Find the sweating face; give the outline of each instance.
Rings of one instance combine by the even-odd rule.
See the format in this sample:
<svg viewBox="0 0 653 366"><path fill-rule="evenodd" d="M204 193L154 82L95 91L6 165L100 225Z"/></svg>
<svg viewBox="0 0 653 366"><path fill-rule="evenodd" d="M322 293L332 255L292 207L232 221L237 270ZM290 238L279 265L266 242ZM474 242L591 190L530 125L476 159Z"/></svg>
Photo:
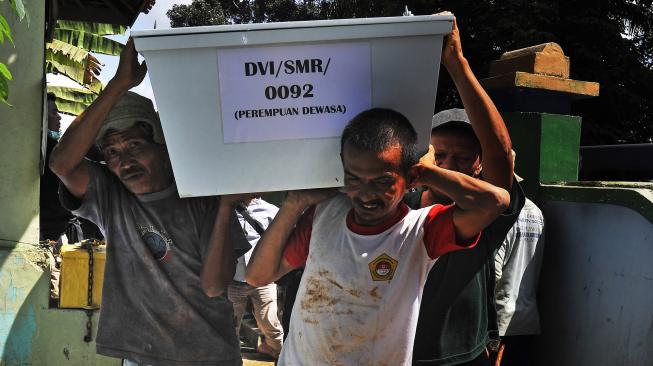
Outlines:
<svg viewBox="0 0 653 366"><path fill-rule="evenodd" d="M165 145L160 145L153 142L142 129L133 127L119 132L110 132L103 139L102 150L107 166L133 194L142 194L156 192L163 190L171 185L173 181L173 176L168 154Z"/></svg>
<svg viewBox="0 0 653 366"><path fill-rule="evenodd" d="M442 168L462 173L476 178L480 177L481 171L481 166L480 147L475 139L461 131L434 131L431 136L431 143L434 147L436 164Z"/></svg>
<svg viewBox="0 0 653 366"><path fill-rule="evenodd" d="M345 190L352 203L355 222L360 225L370 226L377 225L392 217L397 211L407 187L407 182L401 170L401 147L397 145L382 152L378 153L360 150L346 142L342 150L342 159L345 177Z"/></svg>
<svg viewBox="0 0 653 366"><path fill-rule="evenodd" d="M48 111L48 129L52 131L59 131L60 129L60 123L61 117L59 113L58 109L54 101L50 100L47 101Z"/></svg>

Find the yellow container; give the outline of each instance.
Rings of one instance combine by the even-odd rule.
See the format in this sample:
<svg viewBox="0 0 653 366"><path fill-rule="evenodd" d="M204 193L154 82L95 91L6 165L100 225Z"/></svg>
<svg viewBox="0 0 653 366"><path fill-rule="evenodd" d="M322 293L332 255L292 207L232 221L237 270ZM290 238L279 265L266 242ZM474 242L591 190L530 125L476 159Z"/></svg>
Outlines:
<svg viewBox="0 0 653 366"><path fill-rule="evenodd" d="M61 256L60 293L59 308L88 308L87 300L88 295L89 256L86 248L82 248L80 244L75 244L71 245L63 245L60 252ZM99 308L101 303L101 299L106 253L106 245L101 245L93 248L93 271L92 308Z"/></svg>

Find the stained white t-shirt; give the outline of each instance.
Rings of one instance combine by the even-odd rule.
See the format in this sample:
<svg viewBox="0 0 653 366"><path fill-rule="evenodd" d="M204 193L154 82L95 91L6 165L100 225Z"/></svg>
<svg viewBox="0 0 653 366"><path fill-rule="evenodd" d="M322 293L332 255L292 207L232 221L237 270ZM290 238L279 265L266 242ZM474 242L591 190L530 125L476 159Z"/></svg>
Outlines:
<svg viewBox="0 0 653 366"><path fill-rule="evenodd" d="M293 309L288 337L280 354L279 365L410 365L422 289L428 272L438 256L450 251L473 246L478 238L471 244L457 245L453 223L453 206L438 205L414 211L405 206L391 222L375 227L362 227L355 224L352 217L350 200L343 194L319 205L300 222L291 236L283 256L293 267L300 267L305 260L305 268Z"/></svg>

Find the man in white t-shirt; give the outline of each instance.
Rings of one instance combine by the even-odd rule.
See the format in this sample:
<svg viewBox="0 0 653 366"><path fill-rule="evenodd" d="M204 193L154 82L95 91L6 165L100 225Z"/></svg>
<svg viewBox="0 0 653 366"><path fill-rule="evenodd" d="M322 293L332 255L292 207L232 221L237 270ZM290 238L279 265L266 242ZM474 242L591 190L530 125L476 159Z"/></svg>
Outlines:
<svg viewBox="0 0 653 366"><path fill-rule="evenodd" d="M252 250L237 258L235 274L233 280L228 288L228 298L233 303L236 333L239 334L243 316L246 310L248 300L251 300L255 320L264 337L264 341L257 347L257 352L277 358L281 350L283 337L283 330L277 314L277 285L273 283L258 287L251 286L245 282L245 272L251 256ZM277 207L260 198L252 198L246 200L236 208L237 217L249 244L254 248L262 235L278 211Z"/></svg>
<svg viewBox="0 0 653 366"><path fill-rule="evenodd" d="M256 287L272 282L291 270L306 265L293 310L289 333L279 359L279 365L409 365L422 290L428 271L439 256L447 252L473 246L478 239L480 231L497 217L509 204L509 195L505 190L463 174L442 169L435 164L432 149L417 162L416 147L417 136L410 122L398 112L378 108L363 112L350 121L342 135L341 154L345 178L345 194L334 195L334 190L300 191L290 192L277 215L258 244L246 273L246 281ZM431 186L448 195L457 204L448 206L437 205L413 211L401 202L406 189L412 185Z"/></svg>
<svg viewBox="0 0 653 366"><path fill-rule="evenodd" d="M507 366L531 364L530 358L533 336L540 333L540 327L537 303L537 294L539 275L543 258L544 242L544 218L540 209L531 200L527 199L520 213L516 222L510 230L498 251L495 257L496 286L495 291L497 319L499 333L505 346L502 364Z"/></svg>

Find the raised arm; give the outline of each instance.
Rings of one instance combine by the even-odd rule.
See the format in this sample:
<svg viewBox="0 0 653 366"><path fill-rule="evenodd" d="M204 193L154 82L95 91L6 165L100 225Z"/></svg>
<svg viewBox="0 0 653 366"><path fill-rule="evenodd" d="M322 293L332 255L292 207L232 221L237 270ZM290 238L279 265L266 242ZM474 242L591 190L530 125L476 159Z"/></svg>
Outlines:
<svg viewBox="0 0 653 366"><path fill-rule="evenodd" d="M136 52L131 37L121 53L118 69L115 76L92 104L74 120L52 152L49 163L50 169L59 177L66 187L74 196L81 198L85 195L89 180L89 174L84 157L95 142L96 137L106 116L113 107L129 89L139 84L143 79L147 70L145 63L139 64Z"/></svg>
<svg viewBox="0 0 653 366"><path fill-rule="evenodd" d="M454 81L474 131L480 143L482 151L482 175L484 180L507 190L511 189L513 176L513 162L511 156L511 140L503 120L496 107L476 78L463 54L459 31L454 17L452 32L445 38L442 56L442 62Z"/></svg>
<svg viewBox="0 0 653 366"><path fill-rule="evenodd" d="M487 182L453 171L441 168L435 164L433 147L431 145L428 151L413 168L414 177L413 186L426 186L441 192L454 201L456 205L453 218L457 240L465 241L473 238L499 216L508 206L510 202L510 195L505 189L497 187Z"/></svg>
<svg viewBox="0 0 653 366"><path fill-rule="evenodd" d="M263 286L278 279L295 268L282 256L287 242L305 210L310 206L335 195L337 191L330 189L317 189L319 190L295 191L290 191L279 211L256 246L246 270L246 282L255 287ZM304 241L311 238L303 238Z"/></svg>
<svg viewBox="0 0 653 366"><path fill-rule="evenodd" d="M220 200L219 209L211 235L208 248L203 261L200 275L201 287L205 294L210 297L215 297L223 294L234 276L236 267L236 259L234 253L233 243L229 239L231 236L229 230L231 217L234 211L236 204L240 201L238 196L223 196Z"/></svg>

